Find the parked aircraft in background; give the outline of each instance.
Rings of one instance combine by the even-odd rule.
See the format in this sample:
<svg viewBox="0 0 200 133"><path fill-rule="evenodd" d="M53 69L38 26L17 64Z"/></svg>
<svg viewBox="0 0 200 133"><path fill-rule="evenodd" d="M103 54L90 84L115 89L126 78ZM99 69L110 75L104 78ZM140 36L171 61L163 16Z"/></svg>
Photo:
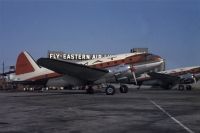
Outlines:
<svg viewBox="0 0 200 133"><path fill-rule="evenodd" d="M38 59L37 64L33 59L27 52L22 52L18 57L16 65L16 70L15 74L10 77L13 82L25 84L39 84L47 86L58 86L62 87L73 86L88 86L87 91L89 93L93 93L93 85L100 84L106 84L106 88L105 90L106 94L111 95L115 93L115 87L109 83L120 83L120 92L125 93L129 90L125 83L133 83L137 84L137 77L144 73L151 72L156 72L164 70L165 67L164 60L160 57L156 55L148 53L143 53L139 52L122 54L102 58L79 62L74 63L65 61L46 58L42 58Z"/></svg>
<svg viewBox="0 0 200 133"><path fill-rule="evenodd" d="M137 79L137 80L139 84L140 85L144 84L149 85L157 85L162 87L163 88L167 89L171 89L176 86L178 90L191 90L194 83L195 85L200 78L200 66L194 66L192 67L179 68L165 71L155 72L149 72L149 73L138 78Z"/></svg>

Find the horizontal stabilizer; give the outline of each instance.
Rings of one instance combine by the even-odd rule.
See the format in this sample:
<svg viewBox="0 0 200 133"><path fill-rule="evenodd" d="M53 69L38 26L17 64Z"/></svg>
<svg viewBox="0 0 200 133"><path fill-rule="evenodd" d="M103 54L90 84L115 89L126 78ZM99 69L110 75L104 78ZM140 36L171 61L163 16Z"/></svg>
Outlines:
<svg viewBox="0 0 200 133"><path fill-rule="evenodd" d="M46 78L47 79L42 79L35 81L12 81L13 84L17 84L30 85L42 85L43 86L47 84L48 79Z"/></svg>
<svg viewBox="0 0 200 133"><path fill-rule="evenodd" d="M0 76L6 76L10 74L15 73L15 71L10 71L8 72L0 73Z"/></svg>

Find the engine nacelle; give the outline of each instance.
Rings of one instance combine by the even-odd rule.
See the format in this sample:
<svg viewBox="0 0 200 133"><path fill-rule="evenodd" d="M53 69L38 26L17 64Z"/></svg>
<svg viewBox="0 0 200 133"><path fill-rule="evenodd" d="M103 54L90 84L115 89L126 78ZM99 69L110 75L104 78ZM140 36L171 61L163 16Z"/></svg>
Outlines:
<svg viewBox="0 0 200 133"><path fill-rule="evenodd" d="M180 84L191 84L196 82L196 79L193 74L187 73L189 74L187 74L180 76Z"/></svg>
<svg viewBox="0 0 200 133"><path fill-rule="evenodd" d="M121 64L123 65L120 65L113 67L108 68L108 69L110 73L110 74L114 76L115 81L126 83L129 83L131 78L133 77L131 70L131 66L129 65Z"/></svg>
<svg viewBox="0 0 200 133"><path fill-rule="evenodd" d="M119 65L114 67L106 68L110 71L109 72L114 74L117 75L124 73L128 71L130 71L130 65L121 64L123 65Z"/></svg>

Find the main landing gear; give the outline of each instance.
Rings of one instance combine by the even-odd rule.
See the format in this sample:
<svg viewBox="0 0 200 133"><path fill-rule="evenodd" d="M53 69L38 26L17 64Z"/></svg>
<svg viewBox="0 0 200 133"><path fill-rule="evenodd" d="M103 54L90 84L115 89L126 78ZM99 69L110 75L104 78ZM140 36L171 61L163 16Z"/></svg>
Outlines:
<svg viewBox="0 0 200 133"><path fill-rule="evenodd" d="M128 86L123 84L119 86L120 85L113 85L109 84L103 87L100 88L105 88L105 91L106 95L114 95L116 92L116 88L120 87L119 88L120 93L127 93L128 91ZM85 87L87 95L88 94L94 94L94 90L93 86L87 86L88 87ZM116 87L117 86L119 87Z"/></svg>
<svg viewBox="0 0 200 133"><path fill-rule="evenodd" d="M192 90L192 86L191 85L187 85L182 84L178 85L178 90L182 90L180 91L186 90L190 90L188 91Z"/></svg>
<svg viewBox="0 0 200 133"><path fill-rule="evenodd" d="M109 95L114 95L116 91L116 88L112 85L108 85L105 90L106 94ZM127 93L128 91L128 86L126 85L120 85L119 90L121 93Z"/></svg>

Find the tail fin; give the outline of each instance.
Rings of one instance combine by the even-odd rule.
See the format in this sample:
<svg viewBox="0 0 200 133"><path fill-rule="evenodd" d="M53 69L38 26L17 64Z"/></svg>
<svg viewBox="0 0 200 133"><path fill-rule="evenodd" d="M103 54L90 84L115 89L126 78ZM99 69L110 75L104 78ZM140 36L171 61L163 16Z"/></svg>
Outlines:
<svg viewBox="0 0 200 133"><path fill-rule="evenodd" d="M36 63L32 57L25 51L23 52L21 52L18 57L16 64L16 75L18 75L28 73L33 72L40 68Z"/></svg>

